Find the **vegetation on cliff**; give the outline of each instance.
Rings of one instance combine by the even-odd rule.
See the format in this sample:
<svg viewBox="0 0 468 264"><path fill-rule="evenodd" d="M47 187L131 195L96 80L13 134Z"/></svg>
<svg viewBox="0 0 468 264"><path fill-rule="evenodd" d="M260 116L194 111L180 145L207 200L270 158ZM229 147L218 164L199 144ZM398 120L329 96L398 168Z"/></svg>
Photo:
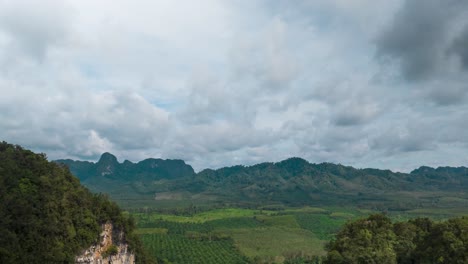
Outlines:
<svg viewBox="0 0 468 264"><path fill-rule="evenodd" d="M77 253L98 240L100 231L100 225L109 220L118 228L124 231L126 235L125 239L141 264L148 262L142 251L142 246L137 236L133 234L134 226L133 220L124 214L115 203L109 200L107 196L100 194L92 194L89 190L82 186L77 178L72 175L67 167L52 162L48 162L44 154L36 154L21 147L2 142L0 148L0 263L72 263Z"/></svg>

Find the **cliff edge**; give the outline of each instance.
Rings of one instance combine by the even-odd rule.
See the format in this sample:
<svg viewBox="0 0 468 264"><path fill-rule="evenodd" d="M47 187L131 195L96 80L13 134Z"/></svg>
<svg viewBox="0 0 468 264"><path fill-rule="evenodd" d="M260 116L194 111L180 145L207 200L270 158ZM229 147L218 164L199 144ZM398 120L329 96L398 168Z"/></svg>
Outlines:
<svg viewBox="0 0 468 264"><path fill-rule="evenodd" d="M76 264L135 264L135 255L128 250L128 245L125 241L125 235L123 231L114 228L113 224L111 222L107 222L102 225L102 230L99 243L96 243L84 250L80 255L76 256L75 261Z"/></svg>

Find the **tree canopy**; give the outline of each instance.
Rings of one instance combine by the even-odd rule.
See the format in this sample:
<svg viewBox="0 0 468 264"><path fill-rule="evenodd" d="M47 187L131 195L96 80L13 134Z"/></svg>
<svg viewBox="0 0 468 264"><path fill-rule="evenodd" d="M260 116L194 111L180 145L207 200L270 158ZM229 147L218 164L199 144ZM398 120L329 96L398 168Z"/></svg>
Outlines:
<svg viewBox="0 0 468 264"><path fill-rule="evenodd" d="M123 214L118 206L104 195L100 194L93 194L80 184L79 180L71 174L67 167L52 162L48 162L44 154L36 154L19 146L12 145L1 141L0 149L0 263L72 263L79 251L98 241L101 224L111 220L115 227L124 231L126 235L125 239L138 258L141 251L141 244L136 236L132 234L134 227L133 220ZM145 263L144 257L140 257L140 262Z"/></svg>
<svg viewBox="0 0 468 264"><path fill-rule="evenodd" d="M455 218L440 222L435 222L427 218L420 218L403 222L393 223L386 215L377 214L346 224L337 235L335 240L331 241L327 246L328 255L325 263L347 263L351 264L370 263L399 263L403 264L426 263L447 263L454 264L468 263L468 217Z"/></svg>

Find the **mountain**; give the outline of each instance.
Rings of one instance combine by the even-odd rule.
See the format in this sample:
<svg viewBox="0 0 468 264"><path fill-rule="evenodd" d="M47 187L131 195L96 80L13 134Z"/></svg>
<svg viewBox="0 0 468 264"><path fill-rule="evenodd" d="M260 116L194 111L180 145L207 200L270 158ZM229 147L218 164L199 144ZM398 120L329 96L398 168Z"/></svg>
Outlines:
<svg viewBox="0 0 468 264"><path fill-rule="evenodd" d="M96 163L84 161L74 161L69 159L63 160L56 160L55 162L67 165L70 169L80 180L85 181L90 178L95 178L104 177L110 179L129 181L150 181L166 179L172 180L187 176L194 176L195 173L192 167L181 160L146 159L137 163L133 163L127 160L122 163L119 163L114 155L107 153L102 154L98 162Z"/></svg>
<svg viewBox="0 0 468 264"><path fill-rule="evenodd" d="M240 165L213 170L207 169L195 174L191 167L180 160L147 159L137 163L128 162L118 163L114 156L105 152L97 163L66 160L56 161L68 165L73 173L82 179L83 184L94 190L108 193L118 201L146 200L149 205L166 201L187 201L193 203L233 203L247 205L318 205L343 205L350 204L377 209L404 209L430 205L435 206L446 206L448 200L452 203L467 204L468 169L464 167L456 168L447 167L439 168L422 167L409 173L401 173L376 169L359 169L339 164L326 163L314 164L297 157L274 163L262 163L251 166ZM451 197L455 199L437 199L437 197ZM105 188L96 188L96 186L105 186Z"/></svg>
<svg viewBox="0 0 468 264"><path fill-rule="evenodd" d="M12 145L5 142L0 142L0 263L74 263L77 256L84 250L99 241L99 236L104 226L112 226L115 233L119 234L120 239L100 247L102 253L108 252L108 248L114 248L112 257L117 258L124 255L132 259L135 252L139 263L145 263L145 257L142 253L142 248L137 236L133 234L134 225L131 219L122 213L119 207L104 195L92 193L80 184L79 180L71 174L68 168L52 162L48 162L44 154L36 154L19 146ZM105 258L101 257L101 262L107 263Z"/></svg>

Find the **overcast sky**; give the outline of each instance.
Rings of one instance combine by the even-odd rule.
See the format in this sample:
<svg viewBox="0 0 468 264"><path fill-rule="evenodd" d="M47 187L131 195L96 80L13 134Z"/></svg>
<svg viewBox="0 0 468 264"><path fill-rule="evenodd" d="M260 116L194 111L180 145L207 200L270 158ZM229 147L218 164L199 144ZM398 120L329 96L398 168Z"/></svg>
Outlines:
<svg viewBox="0 0 468 264"><path fill-rule="evenodd" d="M296 0L196 0L137 0L56 0L0 0L0 139L48 154L49 159L67 158L96 161L103 152L111 152L121 160L137 161L149 157L183 159L197 170L239 164L249 165L266 161L279 161L292 156L302 157L313 163L331 162L354 166L409 171L422 165L468 166L468 0Z"/></svg>

